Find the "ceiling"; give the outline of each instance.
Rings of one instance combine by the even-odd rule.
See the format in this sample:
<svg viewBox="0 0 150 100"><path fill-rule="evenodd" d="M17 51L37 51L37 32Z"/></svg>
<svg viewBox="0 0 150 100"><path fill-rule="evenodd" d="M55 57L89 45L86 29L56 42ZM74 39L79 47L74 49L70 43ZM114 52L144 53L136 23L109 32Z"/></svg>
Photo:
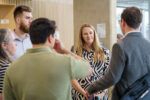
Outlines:
<svg viewBox="0 0 150 100"><path fill-rule="evenodd" d="M138 7L142 9L148 10L148 1L150 2L149 0L121 0L117 0L117 6L121 7L125 7L134 6Z"/></svg>

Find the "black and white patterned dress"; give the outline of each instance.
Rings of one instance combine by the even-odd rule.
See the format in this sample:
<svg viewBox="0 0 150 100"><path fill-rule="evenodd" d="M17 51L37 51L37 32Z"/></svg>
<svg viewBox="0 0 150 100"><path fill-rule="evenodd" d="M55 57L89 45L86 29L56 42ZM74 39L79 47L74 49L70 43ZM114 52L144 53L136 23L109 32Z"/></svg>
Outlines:
<svg viewBox="0 0 150 100"><path fill-rule="evenodd" d="M2 93L3 84L5 73L7 69L10 64L11 63L6 60L0 59L0 93Z"/></svg>
<svg viewBox="0 0 150 100"><path fill-rule="evenodd" d="M101 77L103 76L107 69L109 65L110 61L109 50L104 48L102 48L104 52L104 55L106 59L106 62L103 62L99 60L98 62L94 62L93 59L94 55L94 51L92 51L88 52L87 50L83 49L82 57L87 60L90 64L93 70L93 71L90 76L87 77L83 79L79 79L78 81L81 86L84 90L86 90L90 84L97 80ZM86 100L85 97L76 90L73 88L72 89L72 99L75 100ZM108 95L106 94L104 98L100 100L106 100L108 99Z"/></svg>

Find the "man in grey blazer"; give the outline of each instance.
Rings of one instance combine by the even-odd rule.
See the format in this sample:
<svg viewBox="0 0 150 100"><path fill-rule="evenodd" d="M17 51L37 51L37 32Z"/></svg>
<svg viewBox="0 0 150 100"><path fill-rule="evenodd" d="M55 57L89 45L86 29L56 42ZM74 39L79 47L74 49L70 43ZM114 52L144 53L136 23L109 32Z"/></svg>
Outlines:
<svg viewBox="0 0 150 100"><path fill-rule="evenodd" d="M121 19L120 26L124 35L125 35L124 38L117 43L113 45L112 52L112 56L109 69L108 70L103 77L93 83L87 90L87 95L90 95L101 90L107 89L108 88L113 85L114 85L114 88L112 94L112 100L120 100L120 99L124 94L128 87L137 80L147 73L150 72L150 42L145 39L142 35L142 33L138 30L140 25L142 21L142 14L140 10L138 8L134 7L129 7L125 9L121 15Z"/></svg>

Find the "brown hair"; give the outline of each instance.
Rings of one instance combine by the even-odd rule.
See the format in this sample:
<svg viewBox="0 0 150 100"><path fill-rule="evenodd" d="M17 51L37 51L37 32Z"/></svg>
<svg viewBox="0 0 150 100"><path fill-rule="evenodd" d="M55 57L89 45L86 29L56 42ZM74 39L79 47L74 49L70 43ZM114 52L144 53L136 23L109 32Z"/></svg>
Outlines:
<svg viewBox="0 0 150 100"><path fill-rule="evenodd" d="M134 28L138 28L140 25L142 21L142 17L143 17L142 13L139 8L135 7L129 7L125 9L121 15L121 19L122 19L126 22L129 27Z"/></svg>
<svg viewBox="0 0 150 100"><path fill-rule="evenodd" d="M102 47L99 46L99 40L97 36L97 34L93 26L88 24L85 24L81 26L79 35L78 44L76 50L78 55L82 57L82 50L85 42L84 41L82 35L82 31L84 27L88 27L92 29L94 33L94 40L92 44L92 45L94 52L94 60L96 63L99 59L104 62L106 61L106 60L104 56L104 51L103 53Z"/></svg>
<svg viewBox="0 0 150 100"><path fill-rule="evenodd" d="M10 39L9 34L10 30L5 28L0 28L0 58L2 59L9 60L7 61L11 62L9 55L5 49L4 51L4 48L2 46L3 41L4 43L8 44Z"/></svg>
<svg viewBox="0 0 150 100"><path fill-rule="evenodd" d="M15 20L17 16L21 14L25 11L26 12L32 12L32 9L29 7L25 5L20 5L16 7L14 11L14 18Z"/></svg>

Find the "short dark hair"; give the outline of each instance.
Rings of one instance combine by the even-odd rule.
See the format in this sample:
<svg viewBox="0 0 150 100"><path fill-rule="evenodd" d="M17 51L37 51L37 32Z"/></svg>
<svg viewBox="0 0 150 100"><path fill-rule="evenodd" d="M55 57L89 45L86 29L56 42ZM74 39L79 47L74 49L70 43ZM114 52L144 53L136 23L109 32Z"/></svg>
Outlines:
<svg viewBox="0 0 150 100"><path fill-rule="evenodd" d="M142 13L139 8L135 7L127 7L123 12L121 15L121 19L122 19L126 22L129 27L134 28L138 28L140 25L142 21L142 17L143 17Z"/></svg>
<svg viewBox="0 0 150 100"><path fill-rule="evenodd" d="M26 12L32 12L32 9L29 7L25 5L20 5L16 7L14 11L14 18L15 20L17 16L21 14L25 11Z"/></svg>
<svg viewBox="0 0 150 100"><path fill-rule="evenodd" d="M46 42L46 40L50 34L51 35L54 36L55 31L56 27L55 25L55 21L47 19L48 18L39 18L35 20L31 23L29 30L30 37L32 44L42 44Z"/></svg>

